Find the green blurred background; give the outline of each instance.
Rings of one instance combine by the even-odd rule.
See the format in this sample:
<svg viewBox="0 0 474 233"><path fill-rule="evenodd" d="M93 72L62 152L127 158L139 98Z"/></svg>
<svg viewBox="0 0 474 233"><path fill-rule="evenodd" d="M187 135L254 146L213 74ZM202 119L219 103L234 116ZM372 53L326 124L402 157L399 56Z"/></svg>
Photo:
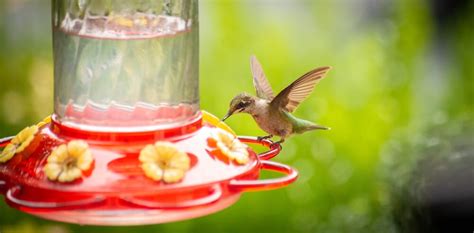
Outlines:
<svg viewBox="0 0 474 233"><path fill-rule="evenodd" d="M72 225L42 220L15 210L0 201L0 233L51 232L55 233L72 232L407 232L414 218L411 209L417 205L412 191L417 189L415 173L426 159L436 155L443 162L454 154L471 155L474 141L474 5L472 1L415 0L409 1L343 0L200 0L200 64L201 108L220 116L224 115L230 99L240 91L253 92L248 56L257 55L274 89L279 91L300 75L317 66L330 65L333 69L312 94L296 111L295 115L332 127L331 131L311 132L286 140L282 153L274 160L292 165L300 171L300 177L294 184L279 190L244 194L236 204L218 213L200 218L167 224L133 227L96 227ZM0 5L0 136L13 135L24 127L39 121L53 110L53 72L49 1L19 0L1 0ZM249 116L237 115L227 121L241 135L263 135Z"/></svg>

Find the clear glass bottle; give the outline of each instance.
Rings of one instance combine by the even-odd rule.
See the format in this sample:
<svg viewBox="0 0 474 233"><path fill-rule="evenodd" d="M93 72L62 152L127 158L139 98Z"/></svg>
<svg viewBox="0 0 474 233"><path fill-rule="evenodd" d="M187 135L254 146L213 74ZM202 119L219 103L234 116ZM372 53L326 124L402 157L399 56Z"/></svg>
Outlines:
<svg viewBox="0 0 474 233"><path fill-rule="evenodd" d="M54 60L54 119L62 124L86 130L105 131L143 131L178 126L197 117L199 111L198 30L198 0L52 0L53 9L52 13Z"/></svg>

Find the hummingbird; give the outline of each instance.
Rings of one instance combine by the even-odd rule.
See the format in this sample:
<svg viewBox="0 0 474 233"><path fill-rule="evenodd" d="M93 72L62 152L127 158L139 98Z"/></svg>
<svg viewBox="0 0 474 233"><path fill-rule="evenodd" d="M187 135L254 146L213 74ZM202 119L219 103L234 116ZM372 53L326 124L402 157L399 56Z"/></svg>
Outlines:
<svg viewBox="0 0 474 233"><path fill-rule="evenodd" d="M251 115L261 129L270 135L257 137L259 141L270 138L274 136L279 136L280 140L272 144L279 144L284 142L286 138L294 134L300 134L308 131L320 129L329 131L329 127L317 125L309 121L295 117L292 114L301 102L306 99L313 90L315 86L326 74L332 68L328 66L321 67L311 70L294 81L275 96L269 82L264 73L261 64L253 54L250 59L251 70L253 78L253 84L256 90L256 97L244 92L237 95L231 100L228 112L222 119L223 122L232 115L238 113L246 113Z"/></svg>

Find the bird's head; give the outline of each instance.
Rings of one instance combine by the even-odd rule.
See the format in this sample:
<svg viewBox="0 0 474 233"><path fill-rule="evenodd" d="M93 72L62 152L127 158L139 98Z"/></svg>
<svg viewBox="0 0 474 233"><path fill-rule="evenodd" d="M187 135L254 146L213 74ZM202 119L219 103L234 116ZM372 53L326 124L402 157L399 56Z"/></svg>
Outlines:
<svg viewBox="0 0 474 233"><path fill-rule="evenodd" d="M244 112L249 113L254 106L256 101L254 97L246 93L241 93L236 96L231 100L228 112L227 113L222 120L223 121L224 121L229 117L235 113L237 113Z"/></svg>

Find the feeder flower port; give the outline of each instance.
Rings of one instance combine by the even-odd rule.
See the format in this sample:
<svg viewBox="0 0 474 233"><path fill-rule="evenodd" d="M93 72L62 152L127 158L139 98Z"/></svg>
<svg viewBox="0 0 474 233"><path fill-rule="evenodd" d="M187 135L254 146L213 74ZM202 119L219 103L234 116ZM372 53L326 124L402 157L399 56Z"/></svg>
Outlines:
<svg viewBox="0 0 474 233"><path fill-rule="evenodd" d="M48 116L43 119L43 120L36 124L39 128L45 125L50 123L51 121L51 115Z"/></svg>
<svg viewBox="0 0 474 233"><path fill-rule="evenodd" d="M202 117L203 121L204 121L216 126L216 127L226 131L233 135L235 137L237 137L237 135L226 123L222 121L218 118L212 114L204 110L201 110L202 113Z"/></svg>
<svg viewBox="0 0 474 233"><path fill-rule="evenodd" d="M87 143L81 140L72 140L67 145L63 144L53 149L52 153L48 156L46 165L44 168L44 172L49 180L63 182L70 182L82 177L84 171L89 170L93 161L93 157L88 147Z"/></svg>
<svg viewBox="0 0 474 233"><path fill-rule="evenodd" d="M157 142L153 145L148 145L143 148L140 152L139 159L142 163L141 166L146 176L156 181L160 181L162 180L166 183L175 183L180 181L184 177L185 173L190 167L190 160L187 154L179 149L171 143L167 142Z"/></svg>
<svg viewBox="0 0 474 233"><path fill-rule="evenodd" d="M212 131L211 136L209 139L209 146L214 148L223 155L227 157L229 160L234 161L238 164L246 164L249 160L249 154L247 150L247 146L243 143L239 141L236 137L226 131L219 128L217 128Z"/></svg>
<svg viewBox="0 0 474 233"><path fill-rule="evenodd" d="M18 133L4 149L0 155L0 163L4 163L11 159L16 153L19 153L23 151L31 142L34 138L34 136L38 131L38 126L34 125L33 126L27 127Z"/></svg>

